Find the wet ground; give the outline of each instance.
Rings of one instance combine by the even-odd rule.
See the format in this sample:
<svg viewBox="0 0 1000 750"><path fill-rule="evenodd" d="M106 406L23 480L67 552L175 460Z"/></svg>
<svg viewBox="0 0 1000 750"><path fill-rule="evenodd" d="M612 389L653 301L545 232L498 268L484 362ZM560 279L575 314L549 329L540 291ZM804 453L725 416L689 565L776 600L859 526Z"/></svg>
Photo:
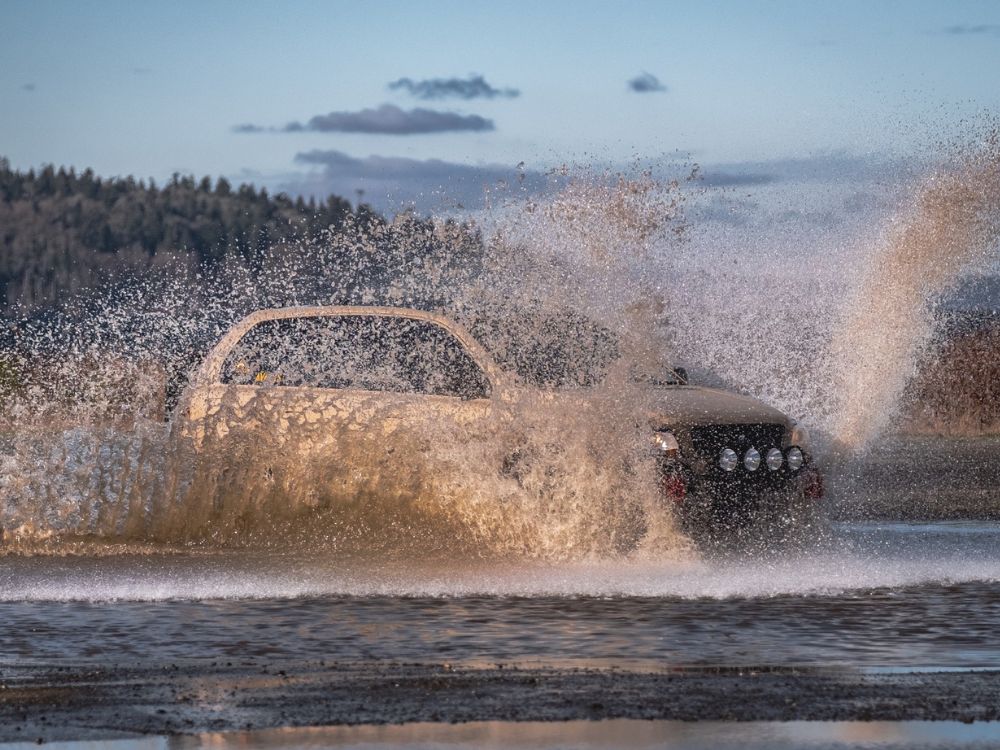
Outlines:
<svg viewBox="0 0 1000 750"><path fill-rule="evenodd" d="M840 462L828 457L837 467L830 475L829 495L835 498L833 513L841 518L962 520L971 518L1000 520L1000 461L1000 436L943 438L939 436L889 436L879 439L865 451Z"/></svg>
<svg viewBox="0 0 1000 750"><path fill-rule="evenodd" d="M983 750L1000 744L1000 723L919 722L695 722L615 719L600 721L534 722L468 722L460 724L418 723L395 725L289 728L218 733L48 743L51 750L175 750L252 748L291 750L318 750L322 748L363 748L367 750L406 748L413 750L452 750L466 748L480 750L515 750L619 748L623 750L835 750L943 750L956 747ZM37 746L35 742L21 742L4 745L12 750L31 750Z"/></svg>
<svg viewBox="0 0 1000 750"><path fill-rule="evenodd" d="M0 740L110 738L136 732L167 734L332 724L624 718L729 721L1000 720L1000 525L990 522L837 524L832 541L810 554L762 558L730 557L687 563L640 560L564 564L408 561L371 563L354 559L297 555L140 554L99 557L11 557L0 560Z"/></svg>

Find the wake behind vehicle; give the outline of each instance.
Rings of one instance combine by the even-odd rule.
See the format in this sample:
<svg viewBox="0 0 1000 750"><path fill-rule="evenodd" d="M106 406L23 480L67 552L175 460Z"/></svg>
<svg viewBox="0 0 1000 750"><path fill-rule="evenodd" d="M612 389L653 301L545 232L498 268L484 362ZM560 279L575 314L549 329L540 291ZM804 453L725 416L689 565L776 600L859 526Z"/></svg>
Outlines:
<svg viewBox="0 0 1000 750"><path fill-rule="evenodd" d="M329 306L268 309L255 312L236 324L215 346L181 398L173 433L198 452L210 444L249 452L262 443L283 454L299 453L314 463L346 464L345 455L377 452L391 457L374 469L344 469L333 481L354 486L355 497L393 491L392 480L402 481L406 462L441 449L440 435L457 430L470 441L479 438L501 443L519 431L509 427L520 418L509 407L535 391L571 410L585 406L595 380L593 372L566 387L566 374L554 365L551 347L545 348L547 373L558 372L548 385L530 382L502 365L466 328L440 315L419 310L389 307ZM813 512L823 484L807 449L805 435L781 412L743 395L688 384L685 372L668 368L655 381L645 450L656 456L661 496L689 529L712 535L764 524L786 525L799 511ZM498 446L496 472L509 472L520 447L515 444Z"/></svg>

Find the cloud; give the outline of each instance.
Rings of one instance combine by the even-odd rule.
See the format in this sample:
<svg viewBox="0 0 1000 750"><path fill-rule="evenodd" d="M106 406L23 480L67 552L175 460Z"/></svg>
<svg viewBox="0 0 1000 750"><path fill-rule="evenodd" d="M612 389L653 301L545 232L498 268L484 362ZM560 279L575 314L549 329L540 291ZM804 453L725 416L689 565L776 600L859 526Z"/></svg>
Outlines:
<svg viewBox="0 0 1000 750"><path fill-rule="evenodd" d="M707 164L702 166L703 184L708 187L731 187L768 185L776 183L799 183L803 182L853 184L874 181L896 181L911 173L918 166L909 160L881 155L860 155L842 151L818 152L805 157L780 158L768 160Z"/></svg>
<svg viewBox="0 0 1000 750"><path fill-rule="evenodd" d="M143 66L132 67L132 73L139 76L148 75L153 72L152 68Z"/></svg>
<svg viewBox="0 0 1000 750"><path fill-rule="evenodd" d="M628 86L631 91L638 93L642 93L663 92L667 91L667 87L659 81L655 75L644 71L643 73L633 78L628 81Z"/></svg>
<svg viewBox="0 0 1000 750"><path fill-rule="evenodd" d="M32 83L26 83L21 86L21 90L28 92L34 92L36 89L36 84Z"/></svg>
<svg viewBox="0 0 1000 750"><path fill-rule="evenodd" d="M488 193L505 194L509 191L537 191L544 187L547 178L540 172L502 164L468 165L436 159L419 160L410 158L372 155L364 158L354 157L337 150L313 150L297 154L294 161L319 170L290 176L278 187L288 193L323 196L333 193L348 197L363 190L363 200L382 210L398 210L411 205L419 211L453 211L457 208L474 209L484 206Z"/></svg>
<svg viewBox="0 0 1000 750"><path fill-rule="evenodd" d="M777 181L778 177L773 174L746 171L741 173L716 171L707 169L700 172L699 184L708 187L740 187L766 185Z"/></svg>
<svg viewBox="0 0 1000 750"><path fill-rule="evenodd" d="M804 157L706 164L701 171L702 179L692 185L690 216L699 222L749 226L780 222L808 227L830 226L839 221L866 221L869 215L888 210L898 187L909 185L920 164L882 154L857 155L846 152L821 152ZM563 185L559 176L541 168L531 169L504 164L462 164L442 160L387 156L356 157L337 150L300 151L294 158L300 169L261 178L271 190L297 195L324 197L332 193L351 198L361 189L362 200L389 214L411 206L422 213L453 214L462 209L474 211L488 204L501 205L547 194ZM669 161L655 166L663 178L683 177L690 165Z"/></svg>
<svg viewBox="0 0 1000 750"><path fill-rule="evenodd" d="M745 226L750 223L751 219L759 210L759 204L743 198L733 198L723 194L715 194L699 202L689 209L688 216L698 223L716 222L733 226Z"/></svg>
<svg viewBox="0 0 1000 750"><path fill-rule="evenodd" d="M471 75L465 79L458 78L413 80L407 77L401 78L388 84L389 90L404 90L416 98L427 100L450 98L470 99L481 98L491 99L496 98L514 98L520 96L520 90L512 88L498 89L489 84L482 75Z"/></svg>
<svg viewBox="0 0 1000 750"><path fill-rule="evenodd" d="M270 129L250 123L244 123L232 127L232 131L236 133L258 133L267 131Z"/></svg>
<svg viewBox="0 0 1000 750"><path fill-rule="evenodd" d="M419 108L407 111L390 104L384 104L376 109L366 109L356 112L333 112L311 118L305 126L295 123L286 126L286 131L308 130L312 131L404 135L460 131L489 131L495 129L492 121L477 115L469 115Z"/></svg>
<svg viewBox="0 0 1000 750"><path fill-rule="evenodd" d="M842 229L863 232L886 220L927 167L918 159L877 153L859 154L844 151L815 152L807 156L708 164L702 166L703 179L694 184L689 215L695 223L733 227L754 228L766 233L778 226L797 227L803 231Z"/></svg>
<svg viewBox="0 0 1000 750"><path fill-rule="evenodd" d="M977 24L975 25L961 24L949 26L945 28L945 33L953 35L1000 35L1000 25L996 24Z"/></svg>
<svg viewBox="0 0 1000 750"><path fill-rule="evenodd" d="M376 109L370 108L355 112L333 112L312 117L305 123L294 121L281 128L269 128L249 123L234 126L233 131L238 133L281 132L330 132L396 135L407 135L465 131L491 131L495 129L493 121L477 115L463 115L458 113L419 108L407 111L390 104L384 104Z"/></svg>

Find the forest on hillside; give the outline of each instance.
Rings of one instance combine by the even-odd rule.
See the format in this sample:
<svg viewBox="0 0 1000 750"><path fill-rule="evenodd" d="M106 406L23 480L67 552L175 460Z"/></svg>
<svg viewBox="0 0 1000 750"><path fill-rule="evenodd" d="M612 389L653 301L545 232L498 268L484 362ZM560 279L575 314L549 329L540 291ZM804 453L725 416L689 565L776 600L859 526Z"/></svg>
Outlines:
<svg viewBox="0 0 1000 750"><path fill-rule="evenodd" d="M214 264L232 256L251 266L266 252L331 229L335 231L349 221L379 220L365 205L354 210L347 200L333 195L322 202L273 194L246 184L234 187L224 177L214 180L176 174L165 184L127 178L100 178L89 169L81 171L50 166L25 172L13 170L6 159L0 159L0 317L27 314L56 304L84 289L98 287L125 273L139 275L152 268L176 265L192 268Z"/></svg>

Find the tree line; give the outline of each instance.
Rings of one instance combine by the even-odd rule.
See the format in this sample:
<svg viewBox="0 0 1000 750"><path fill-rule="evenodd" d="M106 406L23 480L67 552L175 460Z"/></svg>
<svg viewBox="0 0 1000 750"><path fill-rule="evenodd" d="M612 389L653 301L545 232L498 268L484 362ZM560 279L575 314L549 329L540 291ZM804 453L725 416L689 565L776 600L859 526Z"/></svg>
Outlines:
<svg viewBox="0 0 1000 750"><path fill-rule="evenodd" d="M83 289L97 287L124 273L140 274L151 268L180 264L191 268L214 264L234 256L250 266L273 248L344 226L345 222L378 217L365 205L354 209L348 200L334 195L323 201L294 199L246 184L235 187L224 178L212 179L175 174L165 185L133 178L101 178L88 169L78 173L72 168L50 166L25 172L11 169L8 159L0 159L0 317L24 314L53 305Z"/></svg>

